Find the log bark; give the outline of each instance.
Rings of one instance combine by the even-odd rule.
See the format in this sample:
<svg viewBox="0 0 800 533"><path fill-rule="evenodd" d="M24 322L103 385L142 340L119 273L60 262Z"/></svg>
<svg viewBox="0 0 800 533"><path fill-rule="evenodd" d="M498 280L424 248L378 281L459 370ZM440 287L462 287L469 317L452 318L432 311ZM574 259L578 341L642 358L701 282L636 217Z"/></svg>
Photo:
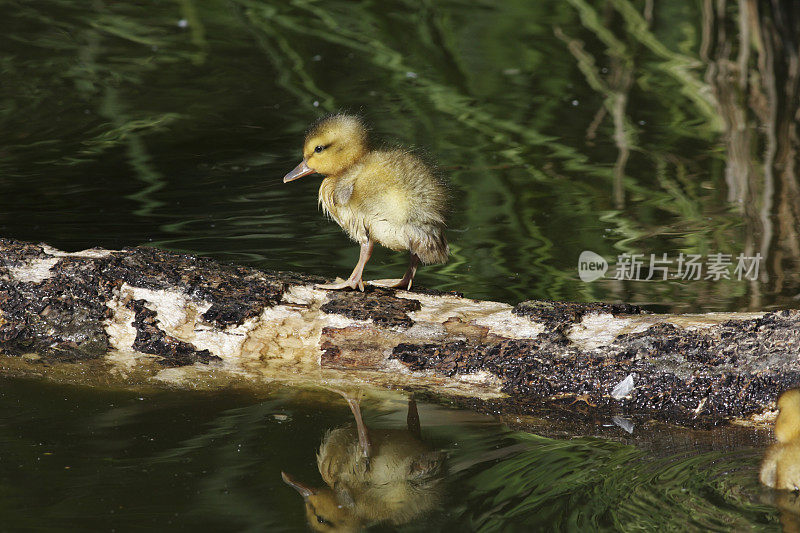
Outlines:
<svg viewBox="0 0 800 533"><path fill-rule="evenodd" d="M399 291L369 287L365 293L326 291L313 287L324 279L294 273L264 271L146 247L117 250L92 249L68 254L45 245L0 239L0 371L12 375L43 375L49 378L146 386L157 384L194 388L263 383L270 380L318 383L337 386L367 383L427 392L482 409L501 413L539 416L556 412L566 416L644 418L700 426L734 420L756 422L769 420L778 393L800 383L800 312L792 309L774 312L679 315L653 314L628 304L527 301L516 305L467 299L457 294L423 290Z"/></svg>

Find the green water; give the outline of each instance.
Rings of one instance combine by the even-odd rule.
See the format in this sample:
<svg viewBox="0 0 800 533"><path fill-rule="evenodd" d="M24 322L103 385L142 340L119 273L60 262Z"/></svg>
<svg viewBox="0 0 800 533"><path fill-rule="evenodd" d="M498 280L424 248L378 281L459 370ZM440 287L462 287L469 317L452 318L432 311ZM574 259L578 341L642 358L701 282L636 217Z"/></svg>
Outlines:
<svg viewBox="0 0 800 533"><path fill-rule="evenodd" d="M342 109L361 112L385 141L413 146L438 162L452 189L451 262L419 270L418 284L511 303L530 298L622 301L678 313L796 307L800 284L798 181L795 174L797 78L782 43L797 42L795 31L767 6L740 25L736 6L718 3L560 0L489 2L190 0L138 2L0 1L0 236L45 242L70 251L90 247L156 246L269 269L288 269L332 277L348 274L359 251L317 208L318 176L283 185L280 178L298 163L304 130L318 115ZM0 530L132 530L149 525L162 529L255 530L303 529L302 499L279 480L281 468L319 486L314 456L325 432L351 418L341 399L298 399L289 389L260 400L230 393L130 394L2 380L0 427ZM699 437L687 433L674 450L636 428L633 439L606 420L552 439L512 431L476 414L421 405L424 430L449 457L445 509L409 529L741 529L778 525L779 512L764 502L755 474L765 435ZM613 280L581 281L577 261L583 250L595 251L613 264L619 254L763 255L755 280ZM379 249L367 267L366 278L398 277L406 266L404 255ZM399 396L393 404L364 402L367 422L397 428L405 403ZM581 438L602 431L609 439Z"/></svg>
<svg viewBox="0 0 800 533"><path fill-rule="evenodd" d="M345 401L332 391L311 393L275 387L258 398L244 393L117 392L0 378L0 530L132 531L150 527L157 530L248 531L303 531L306 523L302 498L280 479L281 470L314 487L324 486L314 458L327 431L354 423ZM650 437L635 438L612 424L586 428L602 439L563 434L555 438L511 430L491 417L418 402L422 439L446 457L439 481L444 497L438 510L396 528L403 530L502 531L619 529L628 531L714 528L723 530L778 526L780 517L756 479L764 436L718 432L683 433L637 429ZM388 393L362 400L363 417L370 431L406 429L407 400L402 395Z"/></svg>

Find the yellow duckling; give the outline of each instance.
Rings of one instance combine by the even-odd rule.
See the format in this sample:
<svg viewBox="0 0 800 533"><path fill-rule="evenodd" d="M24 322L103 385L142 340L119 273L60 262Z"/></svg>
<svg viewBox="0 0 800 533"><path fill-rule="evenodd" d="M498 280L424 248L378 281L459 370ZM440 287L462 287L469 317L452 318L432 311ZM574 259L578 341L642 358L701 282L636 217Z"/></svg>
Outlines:
<svg viewBox="0 0 800 533"><path fill-rule="evenodd" d="M760 480L765 485L776 489L796 491L800 489L800 389L791 389L781 394L778 399L779 414L776 418L774 432L777 442L770 447L763 460L760 473Z"/></svg>
<svg viewBox="0 0 800 533"><path fill-rule="evenodd" d="M408 430L366 430L357 403L347 399L356 419L356 427L347 427L331 430L325 435L317 456L318 469L327 486L319 489L307 486L282 471L282 479L301 494L305 500L306 514L310 526L317 531L358 531L366 527L380 523L398 525L406 523L434 509L441 504L443 498L442 473L445 453L433 450L421 441L416 405L413 400L409 400Z"/></svg>
<svg viewBox="0 0 800 533"><path fill-rule="evenodd" d="M360 258L350 277L345 281L318 286L325 289L365 289L361 274L371 255L375 242L393 250L409 250L411 255L408 269L402 279L378 280L369 283L386 287L410 289L418 264L445 263L449 255L449 248L444 234L447 199L446 190L436 178L431 168L413 154L401 149L370 149L367 127L358 116L343 114L333 114L322 118L311 127L305 138L302 162L282 179L285 183L316 172L325 176L319 190L319 201L325 213L335 220L353 240L360 244Z"/></svg>

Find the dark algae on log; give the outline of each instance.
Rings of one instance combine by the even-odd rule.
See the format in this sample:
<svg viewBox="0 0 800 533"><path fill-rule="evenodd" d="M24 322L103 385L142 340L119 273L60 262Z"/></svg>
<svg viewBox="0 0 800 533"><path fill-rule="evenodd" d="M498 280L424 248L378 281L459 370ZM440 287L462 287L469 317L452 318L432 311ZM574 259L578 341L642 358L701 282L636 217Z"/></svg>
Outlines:
<svg viewBox="0 0 800 533"><path fill-rule="evenodd" d="M390 289L384 289L373 287L367 287L365 293L355 292L334 292L329 294L327 303L323 304L320 310L326 313L334 313L359 320L372 320L377 324L389 327L396 326L408 328L413 325L413 321L407 313L419 310L421 305L418 301L399 298L394 297L395 291Z"/></svg>
<svg viewBox="0 0 800 533"><path fill-rule="evenodd" d="M112 289L112 283L99 274L92 258L66 257L55 260L46 255L40 246L12 241L0 240L0 247L3 251L3 260L0 264L0 340L4 352L12 354L35 352L44 357L60 361L70 361L103 357L109 350L108 338L103 324L107 309L105 302ZM40 268L49 267L48 277L41 277L37 270L18 277L8 275L9 271L37 261L45 263Z"/></svg>
<svg viewBox="0 0 800 533"><path fill-rule="evenodd" d="M513 313L519 316L525 316L542 323L547 329L552 331L561 330L565 327L579 322L585 315L593 313L608 313L615 316L641 314L644 310L635 305L597 302L588 303L560 302L545 300L527 300L514 306Z"/></svg>
<svg viewBox="0 0 800 533"><path fill-rule="evenodd" d="M800 310L787 310L750 320L729 320L718 325L689 331L668 323L660 323L640 333L621 334L602 352L582 349L563 334L567 327L588 312L600 311L615 315L643 312L638 308L625 305L537 303L531 312L528 302L522 315L545 319L546 331L533 340L501 340L491 343L464 340L440 345L403 343L394 348L392 356L414 370L433 370L452 376L484 370L502 379L503 389L512 399L502 402L504 411L530 412L535 409L534 402L563 406L579 400L598 410L650 413L660 419L683 424L706 425L733 418L747 417L773 402L777 393L800 384L797 362L800 357ZM628 398L612 398L610 389L629 375L633 378L635 387Z"/></svg>

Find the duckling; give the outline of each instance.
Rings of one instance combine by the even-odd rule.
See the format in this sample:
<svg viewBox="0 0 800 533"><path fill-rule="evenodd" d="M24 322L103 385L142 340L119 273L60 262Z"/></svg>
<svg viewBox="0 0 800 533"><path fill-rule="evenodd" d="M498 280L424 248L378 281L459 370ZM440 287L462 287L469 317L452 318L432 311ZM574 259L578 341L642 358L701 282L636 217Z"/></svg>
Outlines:
<svg viewBox="0 0 800 533"><path fill-rule="evenodd" d="M319 190L319 202L324 212L340 225L352 240L360 244L360 258L348 280L318 286L319 288L337 290L346 288L364 290L362 274L376 242L395 251L410 250L410 263L401 279L371 281L373 285L409 290L419 264L446 263L450 249L444 234L447 193L431 168L416 156L403 149L371 149L367 128L359 117L346 114L333 114L324 117L311 126L305 138L302 163L283 177L284 184L315 172L325 176Z"/></svg>
<svg viewBox="0 0 800 533"><path fill-rule="evenodd" d="M763 460L760 473L760 480L765 485L776 489L796 491L800 489L800 389L791 389L781 394L778 399L779 414L776 419L774 432L777 442L770 447Z"/></svg>
<svg viewBox="0 0 800 533"><path fill-rule="evenodd" d="M410 521L437 507L443 499L442 474L445 452L435 451L422 442L416 405L413 399L409 401L407 422L408 430L367 430L356 403L347 399L356 420L356 426L333 429L324 436L317 457L318 469L327 487L314 488L301 483L285 472L281 473L283 480L304 497L309 526L318 531L355 531L380 523L399 525Z"/></svg>

